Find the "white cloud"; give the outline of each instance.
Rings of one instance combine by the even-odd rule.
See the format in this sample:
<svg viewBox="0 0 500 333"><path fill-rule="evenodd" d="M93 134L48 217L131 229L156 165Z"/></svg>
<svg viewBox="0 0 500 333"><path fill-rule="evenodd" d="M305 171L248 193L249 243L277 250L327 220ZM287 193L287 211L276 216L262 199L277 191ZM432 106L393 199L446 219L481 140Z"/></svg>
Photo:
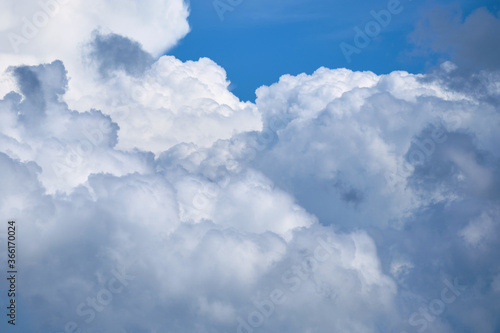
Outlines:
<svg viewBox="0 0 500 333"><path fill-rule="evenodd" d="M164 56L159 59L140 78L133 78L120 71L109 80L96 82L90 91L73 105L81 111L95 106L108 114L116 121L122 130L119 134L118 148L129 149L136 147L143 150L159 153L179 143L185 142L207 147L219 139L228 139L235 133L261 129L260 117L254 105L248 102L242 102L228 90L229 83L226 78L226 72L211 60L203 58L195 62L189 61L184 63L171 56ZM100 94L104 89L107 94Z"/></svg>
<svg viewBox="0 0 500 333"><path fill-rule="evenodd" d="M432 202L452 200L456 193L432 192L422 196L418 190L409 186L414 174L444 155L448 156L448 163L455 163L459 170L472 178L466 187L478 193L488 193L494 185L492 166L482 166L471 160L472 152L463 151L454 155L453 150L464 148L455 145L449 133L462 130L474 133L477 138L480 149L490 148L489 143L499 139L498 134L493 134L487 123L498 123L498 114L492 106L438 85L435 81L426 81L424 76L398 72L377 77L370 73L355 73L345 70L330 70L322 69L309 76L285 77L269 88L265 87L258 90L257 106L264 115L264 129L275 133L276 139L257 160L264 173L300 197L303 193L302 202L308 202L305 208L320 206L314 213L332 216L336 223L385 225L407 217L411 212ZM347 87L337 94L319 94L318 91L334 91L339 87ZM363 87L347 86L353 82L362 82ZM336 80L324 81L325 76L330 76ZM474 115L479 112L483 115L479 118ZM318 206L314 201L325 202ZM326 196L330 197L327 201L323 201ZM497 156L494 150L489 151Z"/></svg>
<svg viewBox="0 0 500 333"><path fill-rule="evenodd" d="M78 68L57 61L38 66L13 68L2 79L15 89L0 100L0 216L17 220L20 226L20 263L24 264L23 301L30 316L27 331L60 331L73 320L79 328L109 331L160 331L168 327L175 332L237 331L240 324L266 332L384 332L408 330L409 318L429 298L441 297L442 281L463 274L469 282L492 281L491 288L497 290L498 260L496 209L499 199L498 104L498 74L479 72L482 93L442 83L455 73L452 67L431 76L394 72L387 75L321 68L311 75L285 76L271 86L258 88L256 104L241 101L229 91L225 70L207 58L185 63L167 55L156 59L135 42L115 34L83 34L85 64ZM466 312L475 304L488 313L492 302L487 294L478 291L474 298L461 297L447 307L447 314L429 325L429 331L451 331L456 321L473 328L481 319ZM111 19L109 30L137 38L150 53L159 45L148 46L149 36L136 36ZM95 297L103 310L92 309L87 297ZM163 2L151 7L164 16ZM117 56L121 51L136 55L123 60ZM172 3L170 9L184 13L185 8ZM115 291L117 275L125 288ZM276 292L282 293L282 302L276 301ZM4 22L3 30L15 23ZM177 31L171 42L183 34Z"/></svg>
<svg viewBox="0 0 500 333"><path fill-rule="evenodd" d="M59 57L79 57L78 51L94 29L99 28L105 31L113 32L139 41L147 51L157 56L177 43L179 39L185 36L189 29L187 21L188 11L188 6L181 0L158 1L154 0L142 1L131 0L124 2L111 1L47 0L38 1L30 0L24 0L13 3L4 2L1 6L1 11L4 18L0 27L4 36L0 44L0 52L7 55L14 54L20 58L16 63L2 63L2 66L19 64L27 59L32 59L38 62L47 62ZM63 29L65 34L60 33Z"/></svg>
<svg viewBox="0 0 500 333"><path fill-rule="evenodd" d="M96 30L106 33L116 33L139 42L146 51L157 57L173 46L189 32L189 26L187 20L189 9L187 4L182 0L171 0L167 1L151 0L144 1L130 0L123 2L112 1L50 0L24 0L13 3L1 2L0 11L7 20L2 20L0 31L3 36L0 40L0 72L4 72L9 66L32 65L51 62L55 60L62 60L70 73L69 89L67 96L71 100L87 95L94 83L85 65L86 60L84 55L86 46L91 40L91 33ZM13 81L3 77L0 81L0 92L2 96L14 88Z"/></svg>
<svg viewBox="0 0 500 333"><path fill-rule="evenodd" d="M460 230L460 234L464 239L468 245L473 246L479 246L485 241L489 239L494 233L494 229L495 225L491 217L487 213L483 213L480 217L477 218L472 221L464 228Z"/></svg>
<svg viewBox="0 0 500 333"><path fill-rule="evenodd" d="M296 203L293 197L280 189L258 171L234 160L231 154L240 152L241 147L226 139L207 149L188 143L176 146L155 159L153 154L135 150L125 151L117 149L123 129L114 122L114 118L97 111L79 112L69 110L57 96L65 87L64 70L60 62L34 67L23 67L13 71L21 94L11 93L2 101L2 115L7 121L2 124L2 187L6 193L0 202L0 214L15 219L26 228L24 233L23 260L26 273L25 301L28 308L42 308L32 315L38 330L50 329L63 330L65 325L76 325L80 328L101 327L109 330L154 329L175 323L184 329L203 332L207 325L222 329L236 329L238 316L247 319L254 309L253 299L262 297L270 284L282 288L289 298L264 325L271 327L286 325L284 314L300 312L302 301L310 302L311 306L297 327L308 327L308 317L317 317L326 311L323 292L331 298L337 292L341 301L332 306L339 309L343 302L351 304L343 311L352 311L362 305L368 312L363 324L334 317L328 323L336 327L363 330L373 327L372 310L378 313L378 308L390 309L395 292L395 285L381 270L373 241L364 233L338 235L329 228L320 227L315 218ZM320 237L330 238L329 260L316 270L308 266L302 253L316 249ZM125 287L108 302L106 292L117 286L111 282L117 274L131 277ZM148 321L138 321L123 315L138 305L148 314ZM209 206L201 206L193 201L197 193L205 196ZM231 94L227 93L228 102L239 103ZM151 141L136 139L147 148ZM92 311L92 296L97 300L97 307ZM310 298L310 289L321 290ZM63 165L66 169L56 169L53 165ZM54 273L58 274L57 283L53 283ZM165 59L183 66L175 59ZM227 182L220 182L220 176L227 178Z"/></svg>

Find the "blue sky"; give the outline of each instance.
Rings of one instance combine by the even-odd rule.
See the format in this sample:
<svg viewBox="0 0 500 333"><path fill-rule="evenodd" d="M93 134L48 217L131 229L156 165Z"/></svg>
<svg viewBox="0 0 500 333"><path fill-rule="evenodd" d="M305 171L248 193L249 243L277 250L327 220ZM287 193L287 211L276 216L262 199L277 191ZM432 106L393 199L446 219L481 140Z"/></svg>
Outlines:
<svg viewBox="0 0 500 333"><path fill-rule="evenodd" d="M342 67L362 71L369 70L381 75L396 70L404 70L413 73L423 73L447 59L449 55L415 52L418 48L409 39L409 34L415 30L416 24L425 18L429 12L440 6L458 6L463 11L462 18L479 7L486 7L493 13L499 12L500 8L497 1L415 1L401 0L401 13L392 16L390 24L385 27L360 54L354 54L351 63L347 61L339 46L341 42L353 43L355 33L353 29L357 26L363 29L368 22L373 20L370 12L386 9L389 1L285 1L251 1L245 0L231 7L233 11L223 11L221 21L212 1L201 1L195 0L190 2L191 13L189 19L191 31L177 46L168 52L182 60L196 60L200 57L209 57L226 69L233 91L241 99L255 101L255 88L275 82L284 73L295 75L304 72L310 74L319 67L338 68Z"/></svg>

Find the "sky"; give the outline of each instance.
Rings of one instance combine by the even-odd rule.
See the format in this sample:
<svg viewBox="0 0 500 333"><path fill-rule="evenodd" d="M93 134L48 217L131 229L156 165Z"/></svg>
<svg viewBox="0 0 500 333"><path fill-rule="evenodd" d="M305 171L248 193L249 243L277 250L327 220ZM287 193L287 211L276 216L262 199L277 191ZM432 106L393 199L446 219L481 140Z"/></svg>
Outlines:
<svg viewBox="0 0 500 333"><path fill-rule="evenodd" d="M425 73L449 58L439 50L429 50L412 39L410 35L415 32L417 26L427 19L441 7L450 12L461 11L455 18L462 19L478 8L485 7L492 13L497 13L500 9L498 1L449 1L401 0L396 14L391 14L388 22L360 53L355 53L347 59L339 45L344 42L354 46L355 26L363 30L368 23L374 19L370 12L378 13L387 9L389 1L318 1L295 0L291 1L234 1L235 5L221 6L217 1L201 1L195 0L190 2L191 13L189 19L192 31L175 47L167 52L184 61L208 57L222 66L226 71L231 84L231 91L241 99L254 102L256 87L273 84L285 73L295 75L302 73L312 74L318 67L337 68L346 68L359 71L370 71L380 74L387 74L395 70L403 70L413 73ZM449 24L448 20L443 20L443 25Z"/></svg>
<svg viewBox="0 0 500 333"><path fill-rule="evenodd" d="M500 5L495 1L301 1L239 1L127 0L119 3L109 0L24 0L0 3L0 285L1 332L80 333L176 333L341 332L364 333L500 333L500 223Z"/></svg>

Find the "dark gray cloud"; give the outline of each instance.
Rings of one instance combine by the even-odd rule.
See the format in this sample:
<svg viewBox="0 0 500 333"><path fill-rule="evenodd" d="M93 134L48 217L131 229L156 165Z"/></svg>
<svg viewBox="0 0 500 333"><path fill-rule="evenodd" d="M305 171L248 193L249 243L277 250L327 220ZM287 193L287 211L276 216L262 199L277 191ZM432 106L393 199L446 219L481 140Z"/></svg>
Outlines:
<svg viewBox="0 0 500 333"><path fill-rule="evenodd" d="M56 101L66 90L68 81L67 81L65 68L61 61L55 61L49 64L34 66L22 66L9 69L17 84L20 92L24 98L21 103L17 104L17 109L20 113L20 120L24 123L34 125L43 121L46 111L47 101Z"/></svg>
<svg viewBox="0 0 500 333"><path fill-rule="evenodd" d="M410 40L416 44L421 50L439 54L446 58L450 59L464 69L475 70L483 69L492 70L500 70L500 22L499 13L490 12L486 7L477 9L465 17L460 8L456 5L447 7L435 7L429 10L426 16L417 25L416 29L410 36Z"/></svg>
<svg viewBox="0 0 500 333"><path fill-rule="evenodd" d="M122 70L132 77L140 76L154 63L154 59L152 55L143 50L142 46L137 42L117 34L111 34L103 35L95 32L93 41L90 44L90 58L97 64L99 73L103 77L109 77L115 71Z"/></svg>
<svg viewBox="0 0 500 333"><path fill-rule="evenodd" d="M495 85L500 79L500 70L490 71L483 70L478 72L460 67L450 62L444 62L438 67L434 68L426 75L418 79L422 82L433 82L447 88L450 92L457 92L489 104L493 107L500 105L500 92Z"/></svg>

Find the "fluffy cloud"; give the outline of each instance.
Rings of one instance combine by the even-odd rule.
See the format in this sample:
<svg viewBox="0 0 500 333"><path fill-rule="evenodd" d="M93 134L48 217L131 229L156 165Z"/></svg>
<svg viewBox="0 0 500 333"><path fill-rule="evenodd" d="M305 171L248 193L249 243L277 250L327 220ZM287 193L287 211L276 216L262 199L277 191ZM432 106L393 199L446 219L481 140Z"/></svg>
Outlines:
<svg viewBox="0 0 500 333"><path fill-rule="evenodd" d="M261 129L260 117L254 105L248 102L242 102L228 90L229 82L223 69L208 58L203 58L195 62L189 61L184 63L171 56L163 56L153 63L150 68L144 68L141 75L131 75L127 72L139 69L117 69L109 77L96 80L84 97L69 102L78 109L99 108L111 116L123 130L119 134L120 138L118 148L129 149L136 148L159 153L179 143L185 142L207 147L219 139L227 139L236 133ZM93 54L93 58L100 64L120 64L120 60L111 56L107 59L102 59L110 54ZM137 57L126 60L142 64L146 55L134 53ZM107 71L111 71L111 67L106 65ZM108 94L100 94L104 89ZM102 37L96 36L96 40Z"/></svg>
<svg viewBox="0 0 500 333"><path fill-rule="evenodd" d="M446 286L443 281L459 275L465 280L478 298L474 303L486 314L490 313L486 308L493 305L488 291L479 291L481 281L492 281L500 268L491 260L498 255L499 247L492 242L498 235L497 208L500 190L499 166L500 158L495 142L499 141L499 133L493 129L500 123L497 100L499 95L497 73L482 72L471 77L479 83L473 91L459 81L450 64L445 64L439 73L427 76L396 72L383 76L339 70L320 69L312 75L284 76L277 84L257 90L257 107L263 114L268 146L250 163L280 186L292 193L306 210L315 214L323 224L332 224L346 231L367 228L382 250L381 259L385 268L398 282L402 291L397 302L407 317L406 330L425 329L438 332L462 330L463 326L454 326L439 317L442 312L439 293ZM446 306L447 316L460 317L467 327L479 327L486 333L494 326L482 325L479 317L465 315L466 300L459 305ZM429 318L418 310L435 312ZM341 93L326 95L324 91L333 92L340 87ZM363 83L349 87L356 78Z"/></svg>
<svg viewBox="0 0 500 333"><path fill-rule="evenodd" d="M266 179L261 177L240 178L231 174L233 185L220 186L222 200L214 215L195 220L181 214L182 195L192 175L171 177L166 172L117 176L102 174L91 175L84 186L75 187L71 194L47 195L38 179L42 169L32 162L22 163L2 154L0 160L3 172L2 187L10 195L2 197L0 212L18 221L26 242L18 260L23 263L24 303L29 311L32 324L29 328L39 331L70 331L74 327L87 331L96 329L122 331L158 330L168 326L180 331L236 330L238 326L259 325L252 316L262 304L268 307L271 290L280 290L283 295L270 311L278 313L265 322L266 330L290 324L284 313L302 313L302 302L312 302L310 310L303 316L319 319L332 309L324 307L329 301L335 309L349 312L362 306L366 311L360 321L345 321L340 317L332 317L328 325L342 329L373 330L373 315L391 309L391 301L395 294L395 285L381 270L373 241L364 233L337 235L329 228L321 227L309 216L293 205L293 200L284 193L273 194ZM224 210L231 206L240 208L244 213L247 206L259 203L271 205L259 215L245 214L230 217ZM233 193L241 188L253 191L254 201L245 201ZM139 321L125 314L138 309L144 314ZM298 319L294 326L308 328L311 322ZM284 239L278 234L284 230L292 232ZM312 227L305 229L296 229L301 223ZM361 295L353 291L360 287L364 290ZM281 224L272 218L284 220ZM199 320L190 320L195 315Z"/></svg>
<svg viewBox="0 0 500 333"><path fill-rule="evenodd" d="M300 312L300 303L308 299L310 288L317 289L309 315L318 317L324 306L322 293L370 309L362 324L335 319L329 323L340 328L360 327L364 330L371 329L373 312L391 308L391 300L395 294L395 284L381 271L373 241L365 233L338 235L331 228L319 227L316 218L297 205L291 196L278 188L258 171L227 158L230 151L237 151L237 147L226 149L229 141L222 141L213 147L204 148L191 144L179 144L155 159L153 154L134 149L126 151L117 148L121 130L111 117L96 110L80 112L70 110L60 97L64 94L67 81L63 64L57 60L50 64L12 68L10 74L17 82L18 92L11 92L2 99L2 169L2 187L6 194L0 202L0 213L21 223L26 244L18 260L24 263L25 304L31 315L24 327L40 331L62 331L99 329L120 331L151 330L172 326L181 331L226 330L265 325L253 317L261 304L268 304L269 285L275 285L289 302L272 305L274 311ZM128 318L125 314L137 307L148 313L146 323ZM288 325L282 316L275 316L265 324L269 327ZM353 297L347 290L364 285L367 294ZM337 272L334 280L328 277L332 271ZM202 320L192 321L191 316L201 316ZM346 290L341 284L348 280L350 284ZM296 326L310 325L305 321ZM318 277L310 280L317 270Z"/></svg>
<svg viewBox="0 0 500 333"><path fill-rule="evenodd" d="M3 19L0 28L3 36L0 46L0 52L6 55L16 54L20 61L49 61L54 58L75 56L84 42L88 40L91 32L98 28L125 36L140 42L147 51L157 56L173 45L188 32L189 28L187 21L188 7L182 0L162 1L152 1L141 2L133 0L117 3L113 1L46 0L39 1L29 0L24 0L13 3L3 3L1 9ZM16 62L9 62L8 65L12 65ZM64 30L64 34L58 33Z"/></svg>
<svg viewBox="0 0 500 333"><path fill-rule="evenodd" d="M284 77L274 86L261 88L257 91L257 106L264 114L264 128L276 137L270 148L253 162L281 186L290 189L306 206L325 220L334 218L333 224L380 225L397 224L415 209L431 203L451 198L455 194L436 191L421 196L418 190L409 186L416 172L432 171L431 163L448 155L444 160L455 163L463 172L463 182L470 181L468 188L483 192L487 191L493 179L491 167L485 168L472 160L469 152L455 142L461 136L468 141L467 134L458 134L463 128L473 132L480 147L471 149L493 149L490 143L498 139L498 135L486 129L489 123L498 121L496 108L488 103L480 103L461 94L427 81L422 77L400 72L378 77L370 73L363 74L342 70L331 71L322 68L310 76ZM337 89L341 90L336 94L322 95L323 91L333 92ZM479 120L474 114L479 112L483 115ZM317 87L308 81L321 82ZM355 86L357 75L360 87Z"/></svg>
<svg viewBox="0 0 500 333"><path fill-rule="evenodd" d="M10 68L1 79L9 89L0 101L0 216L17 221L21 294L19 298L25 320L18 323L23 331L52 332L154 332L158 331L189 332L417 332L496 331L500 269L498 257L500 175L499 136L499 72L482 72L466 77L450 62L426 76L397 71L386 75L321 68L311 75L283 76L277 83L257 89L257 103L243 103L229 91L225 71L208 58L186 62L156 53L183 34L174 30L169 38L151 47L147 38L110 19L110 32L91 30L99 16L82 16L82 34L77 38L84 58L80 68L57 60ZM147 7L164 16L161 8L183 12L185 5L160 2ZM45 50L39 56L51 58L52 52ZM5 22L1 28L9 30L13 22ZM68 11L80 3L68 3Z"/></svg>
<svg viewBox="0 0 500 333"><path fill-rule="evenodd" d="M9 66L30 65L37 65L44 62L49 63L57 59L62 60L71 73L67 98L71 100L89 94L88 90L93 86L92 76L88 74L86 51L92 40L92 33L116 34L135 40L149 53L157 57L176 44L189 30L187 19L189 12L188 5L182 0L158 1L139 1L133 0L119 3L114 1L46 0L25 0L14 3L0 3L1 20L0 29L2 36L0 43L0 71L4 72ZM0 80L0 94L4 95L15 88L15 82L3 76ZM98 49L103 44L95 42ZM119 44L115 43L118 49Z"/></svg>

